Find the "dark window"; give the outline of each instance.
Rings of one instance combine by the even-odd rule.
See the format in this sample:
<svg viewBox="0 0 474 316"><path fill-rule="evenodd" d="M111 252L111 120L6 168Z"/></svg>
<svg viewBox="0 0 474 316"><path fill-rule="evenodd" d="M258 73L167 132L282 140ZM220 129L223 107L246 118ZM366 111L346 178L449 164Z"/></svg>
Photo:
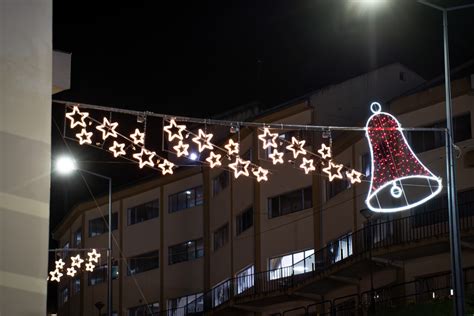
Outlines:
<svg viewBox="0 0 474 316"><path fill-rule="evenodd" d="M341 192L351 187L351 183L345 178L335 181L326 181L326 200L328 200L336 195Z"/></svg>
<svg viewBox="0 0 474 316"><path fill-rule="evenodd" d="M159 200L157 199L147 203L136 206L128 209L128 225L132 225L138 223L155 218L159 216Z"/></svg>
<svg viewBox="0 0 474 316"><path fill-rule="evenodd" d="M77 277L73 279L72 284L72 294L75 294L80 293L81 283L81 278L79 277Z"/></svg>
<svg viewBox="0 0 474 316"><path fill-rule="evenodd" d="M214 250L216 250L220 248L226 244L228 242L229 238L228 236L229 226L230 225L226 224L225 225L218 229L214 232Z"/></svg>
<svg viewBox="0 0 474 316"><path fill-rule="evenodd" d="M82 227L80 228L74 232L73 238L74 246L80 248L82 240Z"/></svg>
<svg viewBox="0 0 474 316"><path fill-rule="evenodd" d="M68 302L69 298L69 288L66 286L60 290L60 296L59 305L61 306Z"/></svg>
<svg viewBox="0 0 474 316"><path fill-rule="evenodd" d="M89 220L89 237L99 236L100 235L108 232L107 226L108 224L108 215L105 215L107 216L97 218L95 219ZM112 216L112 225L111 229L116 230L118 226L118 213L113 213Z"/></svg>
<svg viewBox="0 0 474 316"><path fill-rule="evenodd" d="M157 302L155 303L151 303L147 305L142 305L130 308L127 315L130 316L157 316L160 314L159 303Z"/></svg>
<svg viewBox="0 0 474 316"><path fill-rule="evenodd" d="M128 268L127 275L132 275L147 271L154 269L159 268L159 250L151 252L132 257L128 259Z"/></svg>
<svg viewBox="0 0 474 316"><path fill-rule="evenodd" d="M293 191L274 197L268 199L268 217L272 218L288 214L307 209L312 207L312 186L304 188Z"/></svg>
<svg viewBox="0 0 474 316"><path fill-rule="evenodd" d="M181 262L188 261L198 258L202 257L204 255L203 240L201 237L201 239L193 240L182 243L169 247L169 251L168 260L170 265Z"/></svg>
<svg viewBox="0 0 474 316"><path fill-rule="evenodd" d="M225 189L229 184L229 173L226 171L224 171L214 178L213 179L213 196L215 196Z"/></svg>
<svg viewBox="0 0 474 316"><path fill-rule="evenodd" d="M89 286L99 284L105 282L107 279L107 265L103 265L99 266L96 266L92 272L89 272L88 284ZM112 279L117 279L119 275L118 270L118 266L117 262L112 262Z"/></svg>
<svg viewBox="0 0 474 316"><path fill-rule="evenodd" d="M170 213L185 209L200 205L202 205L203 201L203 193L202 186L198 186L169 196L169 202L168 209L169 213Z"/></svg>
<svg viewBox="0 0 474 316"><path fill-rule="evenodd" d="M423 132L414 131L407 133L407 138L414 152L418 153L441 147L445 146L445 134L441 132L421 131ZM454 142L457 143L471 138L471 126L470 113L453 117L453 128ZM430 128L446 128L446 120L427 126L423 126Z"/></svg>
<svg viewBox="0 0 474 316"><path fill-rule="evenodd" d="M365 153L366 154L361 155L361 167L362 173L365 177L369 177L371 174L371 167L372 169L371 162L371 157L369 152Z"/></svg>
<svg viewBox="0 0 474 316"><path fill-rule="evenodd" d="M253 207L251 207L245 210L236 217L236 235L240 235L243 232L253 226Z"/></svg>

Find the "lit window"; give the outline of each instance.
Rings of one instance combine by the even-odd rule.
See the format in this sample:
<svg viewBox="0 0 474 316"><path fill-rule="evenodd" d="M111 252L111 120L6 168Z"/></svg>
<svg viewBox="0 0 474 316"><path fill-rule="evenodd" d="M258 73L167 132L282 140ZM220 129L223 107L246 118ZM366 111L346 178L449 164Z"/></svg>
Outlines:
<svg viewBox="0 0 474 316"><path fill-rule="evenodd" d="M328 249L330 257L334 263L346 258L352 255L352 234L347 234L328 244Z"/></svg>
<svg viewBox="0 0 474 316"><path fill-rule="evenodd" d="M175 194L169 196L168 212L170 213L178 211L200 205L202 205L203 201L203 192L202 185L194 188L188 189Z"/></svg>
<svg viewBox="0 0 474 316"><path fill-rule="evenodd" d="M193 240L184 242L177 245L171 246L167 249L169 249L168 259L169 265L175 264L181 262L188 261L202 257L204 255L203 240L201 237L201 239Z"/></svg>
<svg viewBox="0 0 474 316"><path fill-rule="evenodd" d="M236 284L237 282L236 294L239 294L244 292L248 289L252 288L254 285L254 265L250 265L252 266L248 267L241 271L236 274Z"/></svg>
<svg viewBox="0 0 474 316"><path fill-rule="evenodd" d="M73 236L74 244L75 247L79 247L80 248L82 240L82 227L78 229L77 229Z"/></svg>
<svg viewBox="0 0 474 316"><path fill-rule="evenodd" d="M314 249L309 249L309 250L297 252L278 257L272 258L269 260L270 278L271 280L290 276L294 274L299 274L314 270L313 269L314 263Z"/></svg>
<svg viewBox="0 0 474 316"><path fill-rule="evenodd" d="M229 300L230 294L230 281L227 280L219 284L212 288L212 307L216 307L220 305Z"/></svg>
<svg viewBox="0 0 474 316"><path fill-rule="evenodd" d="M154 303L151 303L147 305L142 305L134 307L128 309L128 316L144 316L142 315L158 316L160 312L159 305L158 301Z"/></svg>
<svg viewBox="0 0 474 316"><path fill-rule="evenodd" d="M203 293L199 293L172 299L168 300L167 304L168 312L167 316L178 316L190 314L192 313L203 312L203 307L204 303L203 300Z"/></svg>

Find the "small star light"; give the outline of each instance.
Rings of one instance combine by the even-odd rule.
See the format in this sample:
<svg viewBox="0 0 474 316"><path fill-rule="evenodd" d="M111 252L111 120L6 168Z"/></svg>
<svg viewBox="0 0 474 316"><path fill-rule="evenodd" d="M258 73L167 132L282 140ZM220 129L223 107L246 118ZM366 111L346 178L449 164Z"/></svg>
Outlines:
<svg viewBox="0 0 474 316"><path fill-rule="evenodd" d="M80 145L87 144L92 144L91 138L93 134L92 132L87 132L87 131L84 127L81 131L81 133L77 133L76 136L79 140Z"/></svg>
<svg viewBox="0 0 474 316"><path fill-rule="evenodd" d="M292 151L293 153L293 157L296 158L300 154L304 155L306 154L306 150L304 149L305 141L306 140L299 141L294 137L292 137L292 144L285 147L287 148L287 149Z"/></svg>
<svg viewBox="0 0 474 316"><path fill-rule="evenodd" d="M89 113L85 112L80 112L78 107L74 105L73 110L74 111L66 113L65 117L71 121L70 127L73 128L77 126L77 125L81 126L85 128L86 126L85 120L89 115ZM79 120L76 120L74 117L76 114L80 116Z"/></svg>
<svg viewBox="0 0 474 316"><path fill-rule="evenodd" d="M266 181L268 181L267 175L269 171L265 169L260 166L259 165L258 169L254 170L252 170L252 173L257 177L257 181L259 182L263 180Z"/></svg>
<svg viewBox="0 0 474 316"><path fill-rule="evenodd" d="M50 280L53 281L55 281L60 282L60 278L63 276L63 272L62 274L57 268L53 271L50 271L49 273L51 276Z"/></svg>
<svg viewBox="0 0 474 316"><path fill-rule="evenodd" d="M115 130L116 127L117 129L118 123L116 122L109 122L107 118L105 116L103 119L103 123L100 125L96 127L96 129L102 132L102 136L103 140L105 140L110 136L115 138L117 137L117 133Z"/></svg>
<svg viewBox="0 0 474 316"><path fill-rule="evenodd" d="M229 141L224 147L226 148L229 155L235 154L239 154L239 143L236 143L232 140L234 139L229 139Z"/></svg>
<svg viewBox="0 0 474 316"><path fill-rule="evenodd" d="M327 144L322 143L321 147L318 151L318 152L322 157L324 159L333 157L332 156L331 149L332 148L325 145Z"/></svg>
<svg viewBox="0 0 474 316"><path fill-rule="evenodd" d="M176 121L173 119L172 118L169 122L169 125L163 127L164 132L168 133L168 141L173 141L176 137L176 139L183 140L183 136L182 134L186 127L185 125L177 125ZM177 129L177 133L173 133L172 129Z"/></svg>
<svg viewBox="0 0 474 316"><path fill-rule="evenodd" d="M114 140L113 146L109 147L109 150L113 152L115 158L121 155L125 155L126 153L124 149L125 145L124 143L121 144Z"/></svg>
<svg viewBox="0 0 474 316"><path fill-rule="evenodd" d="M282 158L284 154L283 152L278 152L278 150L277 149L273 149L273 151L270 155L269 153L269 158L271 158L274 165L278 164L279 163L283 164L284 162L283 158Z"/></svg>
<svg viewBox="0 0 474 316"><path fill-rule="evenodd" d="M212 168L221 166L222 165L221 160L221 154L216 154L212 151L211 150L209 157L205 159L207 160L206 161L210 163L210 167Z"/></svg>
<svg viewBox="0 0 474 316"><path fill-rule="evenodd" d="M199 147L198 148L199 152L201 152L205 149L208 148L206 149L212 150L213 148L212 143L211 145L210 141L213 136L213 134L207 134L201 129L199 129L198 132L198 136L197 136L192 139Z"/></svg>
<svg viewBox="0 0 474 316"><path fill-rule="evenodd" d="M306 159L306 157L303 157L303 162L300 166L300 168L304 169L305 173L306 174L307 174L311 171L314 171L315 169L313 162L313 159Z"/></svg>
<svg viewBox="0 0 474 316"><path fill-rule="evenodd" d="M346 175L349 180L350 180L352 184L357 183L361 183L361 179L360 178L362 175L363 174L359 172L353 169L352 168L351 172L347 172L346 170Z"/></svg>
<svg viewBox="0 0 474 316"><path fill-rule="evenodd" d="M132 135L131 133L130 136L132 139L134 144L138 145L142 144L143 146L144 144L145 133L140 132L140 131L137 127Z"/></svg>
<svg viewBox="0 0 474 316"><path fill-rule="evenodd" d="M188 144L184 144L182 140L179 140L178 145L173 146L173 148L176 152L178 157L184 156L188 156L189 154L188 150L189 146Z"/></svg>
<svg viewBox="0 0 474 316"><path fill-rule="evenodd" d="M65 262L60 258L59 260L55 261L55 268L59 270L62 270L65 264Z"/></svg>
<svg viewBox="0 0 474 316"><path fill-rule="evenodd" d="M75 266L79 268L81 267L81 265L84 261L80 256L79 254L74 257L71 257L71 267L74 267Z"/></svg>
<svg viewBox="0 0 474 316"><path fill-rule="evenodd" d="M86 262L85 268L86 266L85 270L90 272L94 272L93 271L95 267L95 265L90 262L88 262L87 264Z"/></svg>
<svg viewBox="0 0 474 316"><path fill-rule="evenodd" d="M151 167L155 166L154 165L153 158L156 154L144 148L142 148L140 153L137 153L133 154L133 158L137 159L139 162L139 167L140 169L147 165Z"/></svg>
<svg viewBox="0 0 474 316"><path fill-rule="evenodd" d="M162 174L164 175L169 174L173 174L173 168L175 165L175 164L165 159L162 163L157 166L162 170Z"/></svg>
<svg viewBox="0 0 474 316"><path fill-rule="evenodd" d="M237 178L242 174L246 176L249 176L248 165L249 167L250 161L243 160L239 157L236 157L236 159L234 163L229 164L229 168L230 168L234 171L234 175L236 179Z"/></svg>
<svg viewBox="0 0 474 316"><path fill-rule="evenodd" d="M77 272L76 268L75 270L74 267L69 267L71 268L67 268L67 272L66 274L72 277L74 277L74 276Z"/></svg>
<svg viewBox="0 0 474 316"><path fill-rule="evenodd" d="M94 262L98 263L98 260L101 256L102 255L95 250L97 249L92 249L92 251L87 253L88 257L89 257L88 261L90 262Z"/></svg>
<svg viewBox="0 0 474 316"><path fill-rule="evenodd" d="M277 148L276 138L277 139L278 138L278 134L276 133L271 133L269 129L266 126L264 129L264 133L259 135L258 137L263 143L263 149L267 149L269 147Z"/></svg>
<svg viewBox="0 0 474 316"><path fill-rule="evenodd" d="M325 168L323 168L323 172L325 172L329 177L329 181L332 182L335 178L342 179L341 168L342 170L343 166L342 164L335 164L331 161L329 161L329 163L327 167ZM336 173L332 173L332 168L336 169Z"/></svg>

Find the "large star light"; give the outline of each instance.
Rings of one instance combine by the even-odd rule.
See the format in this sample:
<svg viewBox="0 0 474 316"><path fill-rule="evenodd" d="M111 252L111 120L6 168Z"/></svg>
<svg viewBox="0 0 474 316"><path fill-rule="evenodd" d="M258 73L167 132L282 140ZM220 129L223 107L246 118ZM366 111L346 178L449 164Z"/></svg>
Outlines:
<svg viewBox="0 0 474 316"><path fill-rule="evenodd" d="M164 175L169 174L173 174L173 168L175 165L175 164L165 159L164 160L160 165L159 163L158 167L162 170L162 174Z"/></svg>
<svg viewBox="0 0 474 316"><path fill-rule="evenodd" d="M84 127L79 134L78 132L76 135L76 136L79 140L79 144L81 145L86 144L92 144L91 138L93 134L92 132L87 132L87 131Z"/></svg>
<svg viewBox="0 0 474 316"><path fill-rule="evenodd" d="M151 167L155 166L154 165L153 159L156 154L157 153L148 150L144 148L142 148L140 153L137 153L133 154L133 158L137 159L139 162L139 167L140 169L147 165Z"/></svg>
<svg viewBox="0 0 474 316"><path fill-rule="evenodd" d="M96 127L96 129L102 132L102 139L105 140L110 136L116 138L117 136L117 132L114 130L117 128L118 124L117 122L109 122L107 118L105 116L103 119L103 123L100 125Z"/></svg>
<svg viewBox="0 0 474 316"><path fill-rule="evenodd" d="M257 177L257 181L259 182L263 180L264 181L268 181L268 179L267 175L269 171L268 170L263 168L260 166L256 169L252 170L252 173Z"/></svg>
<svg viewBox="0 0 474 316"><path fill-rule="evenodd" d="M264 129L264 133L259 135L258 137L263 143L263 149L267 149L269 147L277 148L276 138L277 139L278 138L278 134L276 133L271 133L269 129L266 126Z"/></svg>
<svg viewBox="0 0 474 316"><path fill-rule="evenodd" d="M335 178L342 179L342 176L341 171L343 167L343 165L341 164L336 164L331 161L329 161L328 166L325 168L323 168L323 172L325 172L329 177L329 181L332 182Z"/></svg>
<svg viewBox="0 0 474 316"><path fill-rule="evenodd" d="M269 153L269 159L270 157L272 159L272 163L275 165L279 163L282 164L284 163L283 157L284 153L282 152L278 152L278 150L277 149L273 149L273 151L270 155Z"/></svg>
<svg viewBox="0 0 474 316"><path fill-rule="evenodd" d="M361 183L361 179L362 173L359 172L353 169L352 168L351 172L346 171L346 175L349 180L350 180L352 184L357 183Z"/></svg>
<svg viewBox="0 0 474 316"><path fill-rule="evenodd" d="M297 158L299 154L304 155L306 154L306 150L304 149L305 141L306 140L299 141L294 137L292 137L292 144L285 147L289 150L293 152L293 157L296 158Z"/></svg>
<svg viewBox="0 0 474 316"><path fill-rule="evenodd" d="M93 263L89 262L85 264L85 270L90 272L94 272L93 271L95 267L95 265Z"/></svg>
<svg viewBox="0 0 474 316"><path fill-rule="evenodd" d="M124 143L118 143L118 142L114 140L113 146L109 147L109 150L113 153L114 157L117 157L121 155L125 155L126 153L124 149L125 145Z"/></svg>
<svg viewBox="0 0 474 316"><path fill-rule="evenodd" d="M235 154L239 154L239 143L234 142L233 139L229 139L229 142L224 146L226 149L228 154L230 155Z"/></svg>
<svg viewBox="0 0 474 316"><path fill-rule="evenodd" d="M65 262L60 258L59 260L55 261L55 268L59 270L62 270L65 264Z"/></svg>
<svg viewBox="0 0 474 316"><path fill-rule="evenodd" d="M79 125L80 126L84 128L86 127L85 119L89 116L89 113L85 112L80 112L78 107L74 105L72 113L70 112L66 113L65 117L71 121L70 125L71 129ZM75 118L78 114L79 118L77 119Z"/></svg>
<svg viewBox="0 0 474 316"><path fill-rule="evenodd" d="M249 172L248 169L250 162L242 159L240 157L236 157L236 159L234 163L229 164L229 168L231 168L234 172L234 177L237 178L241 175L249 176Z"/></svg>
<svg viewBox="0 0 474 316"><path fill-rule="evenodd" d="M92 249L92 251L87 253L88 257L89 257L88 260L90 262L94 262L98 263L98 260L101 256L102 255L95 250L97 249Z"/></svg>
<svg viewBox="0 0 474 316"><path fill-rule="evenodd" d="M140 132L140 131L137 127L132 135L131 133L130 136L132 139L134 144L139 145L144 145L145 133Z"/></svg>
<svg viewBox="0 0 474 316"><path fill-rule="evenodd" d="M53 271L50 271L49 273L51 276L50 280L53 281L55 281L60 282L60 278L63 276L63 272L62 274L57 268Z"/></svg>
<svg viewBox="0 0 474 316"><path fill-rule="evenodd" d="M188 150L189 146L189 144L184 144L182 140L179 140L178 144L174 146L173 147L174 151L175 150L178 157L184 156L188 156L189 154Z"/></svg>
<svg viewBox="0 0 474 316"><path fill-rule="evenodd" d="M173 141L174 139L183 140L183 136L182 134L186 127L185 125L178 125L174 119L169 120L169 125L163 127L164 133L165 131L168 135L168 141Z"/></svg>
<svg viewBox="0 0 474 316"><path fill-rule="evenodd" d="M77 270L73 267L69 267L68 269L67 267L67 272L66 274L72 277L74 277L74 276L77 272Z"/></svg>
<svg viewBox="0 0 474 316"><path fill-rule="evenodd" d="M79 268L81 267L81 265L84 261L80 256L79 254L75 255L77 256L71 257L71 267L74 267L75 266Z"/></svg>
<svg viewBox="0 0 474 316"><path fill-rule="evenodd" d="M321 155L323 159L330 158L332 157L331 149L332 148L325 145L327 144L322 143L321 147L317 152Z"/></svg>
<svg viewBox="0 0 474 316"><path fill-rule="evenodd" d="M197 145L198 143L198 148L199 152L201 152L205 149L208 148L206 149L212 150L213 149L213 145L210 142L213 136L211 133L207 134L201 129L199 129L198 132L198 136L197 136L192 139Z"/></svg>
<svg viewBox="0 0 474 316"><path fill-rule="evenodd" d="M303 162L300 166L301 169L304 169L305 173L306 174L307 174L311 171L314 171L315 169L313 162L313 159L306 159L306 157L303 157Z"/></svg>
<svg viewBox="0 0 474 316"><path fill-rule="evenodd" d="M222 165L221 160L221 154L216 154L212 151L211 150L209 157L206 158L206 161L209 162L211 168L218 167Z"/></svg>

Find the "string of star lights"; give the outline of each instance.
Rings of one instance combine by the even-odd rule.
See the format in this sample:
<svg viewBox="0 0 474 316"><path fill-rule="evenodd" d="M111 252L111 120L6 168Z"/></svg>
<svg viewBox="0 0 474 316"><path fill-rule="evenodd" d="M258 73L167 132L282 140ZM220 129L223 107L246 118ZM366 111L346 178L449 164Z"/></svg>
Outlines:
<svg viewBox="0 0 474 316"><path fill-rule="evenodd" d="M55 257L59 258L55 261L55 265L53 270L49 271L48 275L48 280L54 282L54 281L59 283L64 275L71 277L75 277L79 273L85 271L89 272L93 272L96 266L94 263L100 264L101 253L96 251L98 249L63 248L65 249L55 249L49 250L55 252ZM84 252L87 251L87 257L82 258L80 252ZM68 255L72 252L78 253L75 255Z"/></svg>

